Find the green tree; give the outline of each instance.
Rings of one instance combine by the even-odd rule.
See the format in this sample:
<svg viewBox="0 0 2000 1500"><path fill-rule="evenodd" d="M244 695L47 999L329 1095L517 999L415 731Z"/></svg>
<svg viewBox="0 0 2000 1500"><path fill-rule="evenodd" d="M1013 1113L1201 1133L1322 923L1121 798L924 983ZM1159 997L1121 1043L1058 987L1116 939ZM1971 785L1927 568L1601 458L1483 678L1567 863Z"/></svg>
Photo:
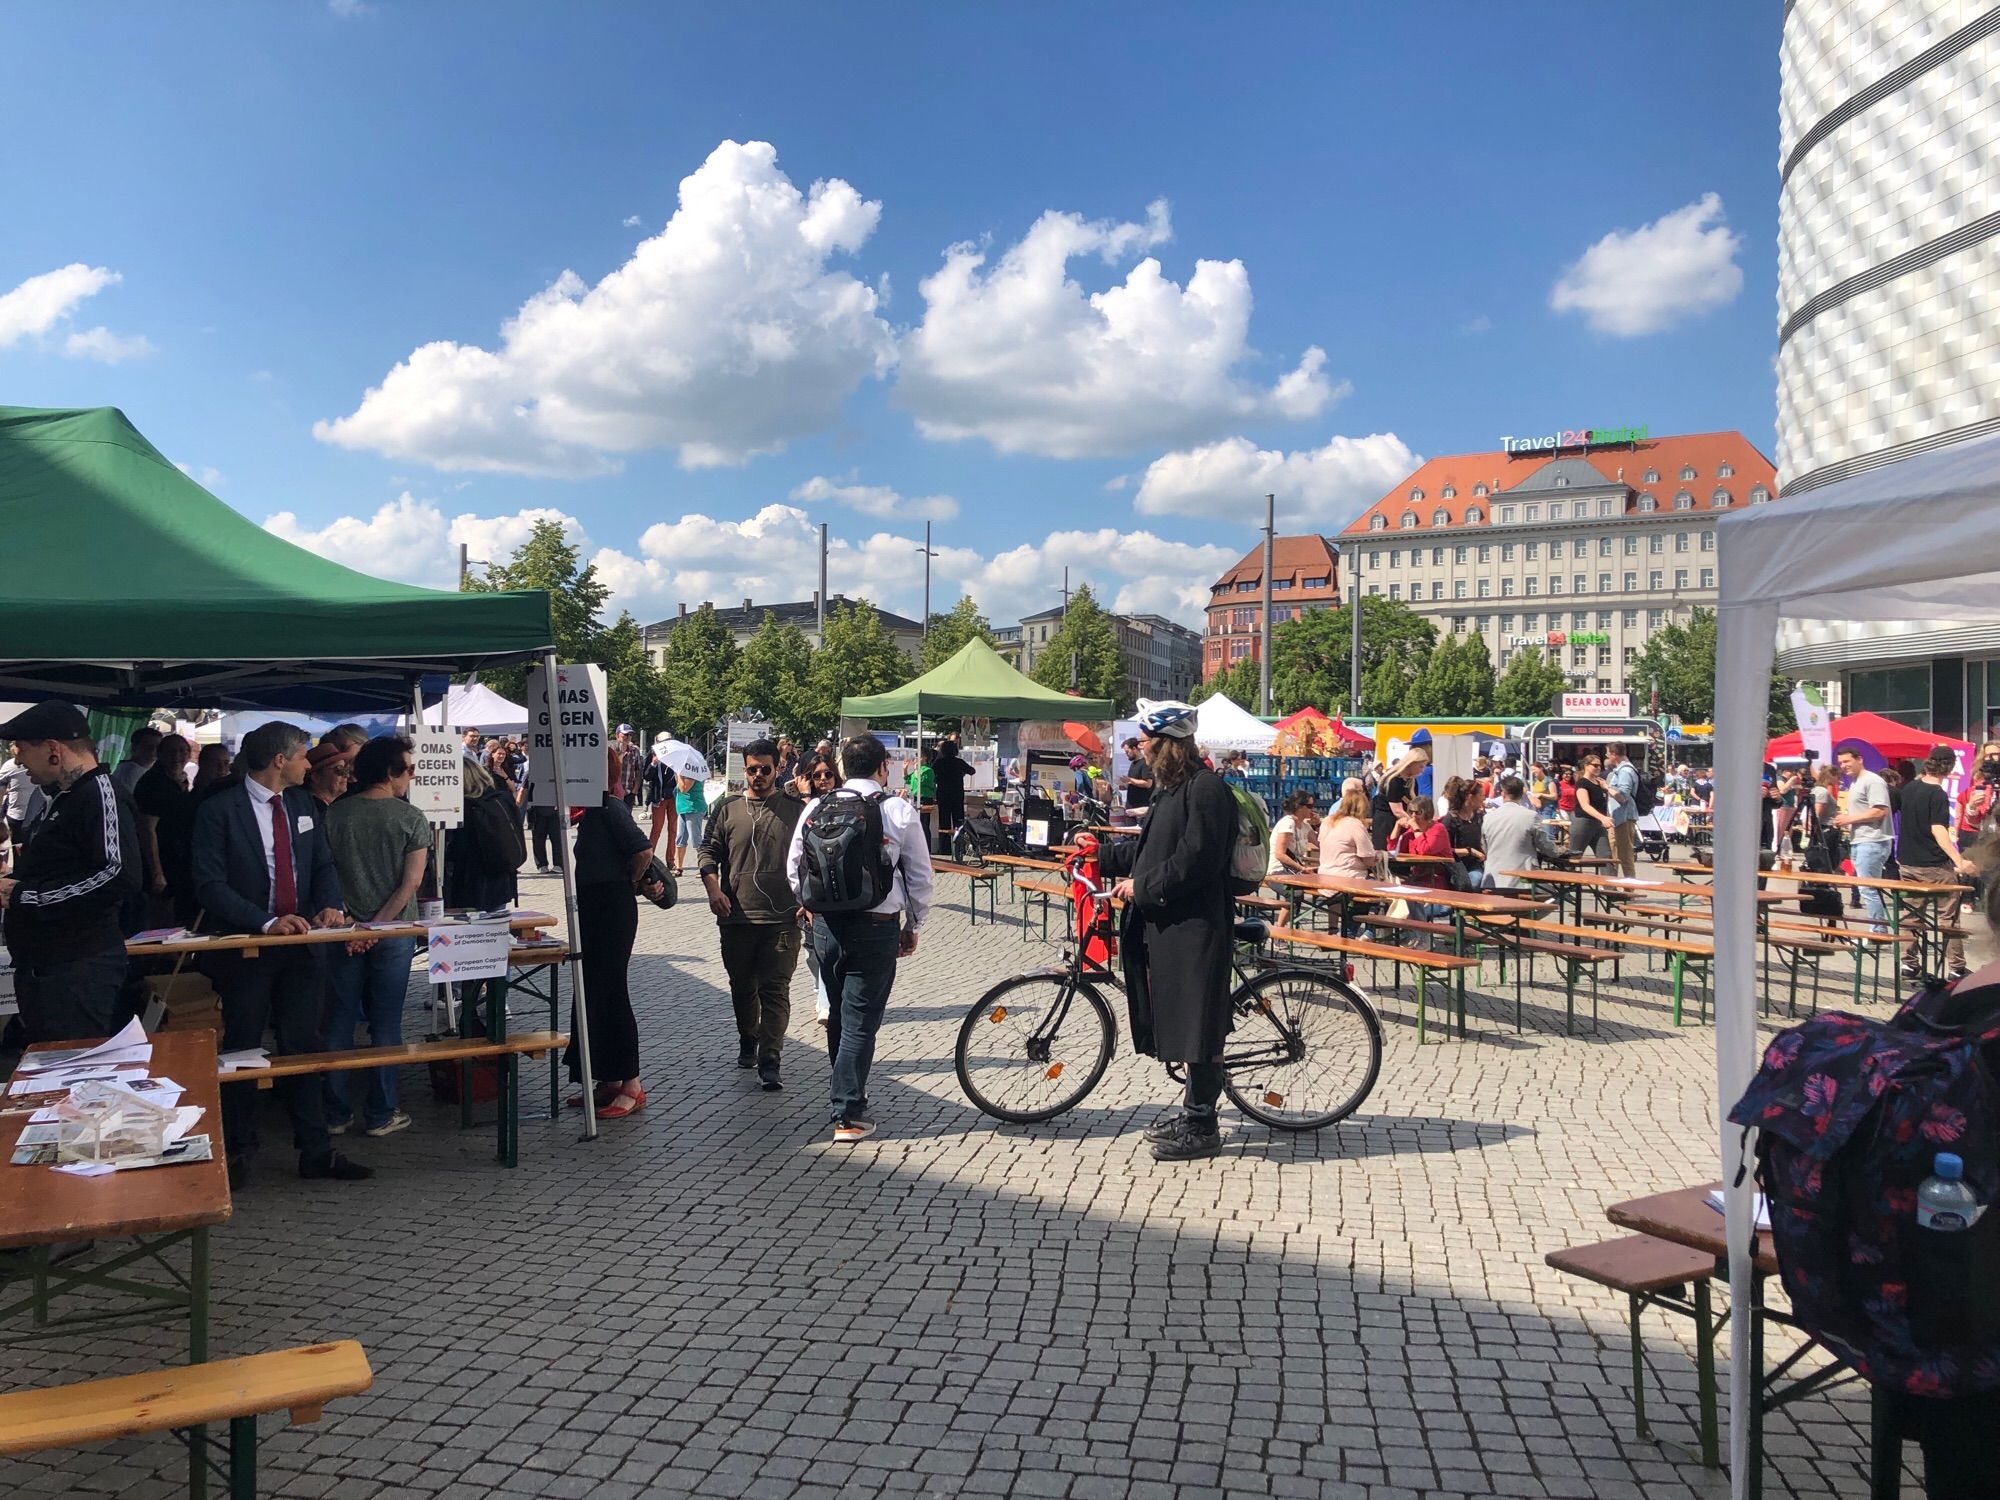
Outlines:
<svg viewBox="0 0 2000 1500"><path fill-rule="evenodd" d="M1196 685L1190 694L1189 701L1197 704L1212 696L1219 694L1230 698L1241 706L1254 712L1261 687L1259 662L1256 658L1246 657Z"/></svg>
<svg viewBox="0 0 2000 1500"><path fill-rule="evenodd" d="M1550 713L1558 695L1566 689L1568 684L1561 667L1538 648L1516 650L1495 684L1493 713L1503 717L1541 717Z"/></svg>
<svg viewBox="0 0 2000 1500"><path fill-rule="evenodd" d="M923 643L920 666L927 671L951 659L973 638L983 639L989 646L998 644L987 619L980 611L975 601L968 595L962 596L950 612L931 614L928 632Z"/></svg>
<svg viewBox="0 0 2000 1500"><path fill-rule="evenodd" d="M628 611L622 611L612 625L599 633L583 659L603 665L607 675L607 713L611 723L628 722L645 732L658 732L671 722L666 680L644 647L638 623Z"/></svg>
<svg viewBox="0 0 2000 1500"><path fill-rule="evenodd" d="M1274 702L1288 710L1310 705L1329 713L1350 711L1353 604L1333 609L1312 611L1277 625L1273 631L1272 680ZM1387 655L1403 655L1420 661L1437 637L1435 626L1400 601L1374 596L1362 599L1362 666L1364 678ZM1370 713L1378 711L1363 692L1363 706Z"/></svg>
<svg viewBox="0 0 2000 1500"><path fill-rule="evenodd" d="M1376 664L1365 671L1362 684L1362 712L1372 718L1399 716L1407 711L1414 682L1425 663L1425 656L1398 653L1383 656Z"/></svg>
<svg viewBox="0 0 2000 1500"><path fill-rule="evenodd" d="M772 723L781 735L807 743L817 738L828 726L814 717L813 652L810 640L796 624L781 625L769 611L737 658L733 691L735 704Z"/></svg>
<svg viewBox="0 0 2000 1500"><path fill-rule="evenodd" d="M1658 693L1658 713L1677 715L1686 723L1713 722L1716 681L1717 624L1715 612L1697 606L1686 623L1673 622L1652 633L1625 674L1636 712L1648 712L1652 694ZM1767 728L1776 733L1794 727L1789 698L1791 685L1788 679L1773 672L1767 702Z"/></svg>
<svg viewBox="0 0 2000 1500"><path fill-rule="evenodd" d="M504 562L488 564L483 576L467 576L460 585L466 592L496 592L541 589L549 594L558 660L567 663L595 661L591 652L601 632L600 618L610 590L598 580L594 565L581 565L580 549L566 540L561 522L540 519L533 524L529 538ZM518 665L483 673L486 684L503 696L519 701L524 695L528 666Z"/></svg>
<svg viewBox="0 0 2000 1500"><path fill-rule="evenodd" d="M704 749L710 748L716 725L741 704L733 702L738 649L730 632L722 623L711 604L707 604L674 623L668 635L661 674L666 685L669 720L676 735Z"/></svg>
<svg viewBox="0 0 2000 1500"><path fill-rule="evenodd" d="M1038 683L1065 691L1074 686L1081 697L1112 699L1115 709L1122 711L1132 706L1124 699L1124 668L1115 625L1110 615L1098 605L1087 583L1073 591L1063 621L1037 653L1031 676Z"/></svg>
<svg viewBox="0 0 2000 1500"><path fill-rule="evenodd" d="M879 693L902 684L912 676L912 662L896 645L874 608L866 603L839 604L828 616L822 644L812 658L802 717L815 728L795 737L805 739L833 731L838 723L841 698Z"/></svg>
<svg viewBox="0 0 2000 1500"><path fill-rule="evenodd" d="M1493 672L1483 639L1475 634L1443 636L1432 648L1407 688L1401 710L1407 714L1446 716L1481 716L1490 712L1493 693ZM1369 702L1364 685L1364 703Z"/></svg>

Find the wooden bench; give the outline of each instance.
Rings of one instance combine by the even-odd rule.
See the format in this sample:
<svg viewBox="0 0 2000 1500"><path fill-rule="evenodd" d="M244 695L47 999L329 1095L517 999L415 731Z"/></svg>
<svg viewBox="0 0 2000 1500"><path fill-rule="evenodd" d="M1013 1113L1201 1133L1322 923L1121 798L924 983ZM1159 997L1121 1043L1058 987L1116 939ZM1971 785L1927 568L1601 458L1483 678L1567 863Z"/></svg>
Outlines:
<svg viewBox="0 0 2000 1500"><path fill-rule="evenodd" d="M1392 982L1400 987L1400 967L1407 965L1417 972L1417 1039L1420 1045L1426 1040L1428 990L1434 978L1443 985L1446 996L1452 993L1450 976L1478 967L1477 960L1452 954L1409 948L1296 928L1272 927L1268 940L1325 953L1337 953L1392 964ZM1461 1039L1466 1035L1466 1020L1462 999L1458 1019Z"/></svg>
<svg viewBox="0 0 2000 1500"><path fill-rule="evenodd" d="M1702 971L1706 981L1702 997L1702 1022L1706 1022L1712 982L1713 944L1708 942L1655 937L1605 926L1590 926L1538 920L1520 922L1520 928L1547 937L1571 939L1587 946L1594 945L1659 953L1667 956L1672 987L1672 1013L1674 1026L1682 1025L1685 970L1690 961Z"/></svg>
<svg viewBox="0 0 2000 1500"><path fill-rule="evenodd" d="M1777 952L1789 975L1787 1016L1795 1015L1800 971L1808 960L1812 961L1811 1012L1816 1015L1819 998L1819 959L1839 953L1844 945L1852 949L1855 962L1853 991L1855 1004L1861 1003L1864 963L1872 962L1876 965L1875 982L1879 984L1879 961L1883 950L1913 943L1913 938L1833 925L1807 917L1785 918L1764 914L1760 923L1759 942ZM1712 918L1706 913L1636 903L1615 911L1586 914L1587 921L1614 927L1632 926L1667 932L1684 932L1711 939L1713 935Z"/></svg>
<svg viewBox="0 0 2000 1500"><path fill-rule="evenodd" d="M1550 1267L1623 1293L1628 1299L1628 1318L1632 1347L1633 1399L1637 1437L1642 1441L1654 1440L1645 1416L1645 1356L1640 1314L1649 1307L1690 1317L1695 1323L1702 1463L1712 1469L1720 1466L1714 1339L1716 1328L1710 1301L1710 1283L1716 1263L1706 1252L1642 1234L1551 1252L1544 1257Z"/></svg>
<svg viewBox="0 0 2000 1500"><path fill-rule="evenodd" d="M500 1039L481 1036L448 1037L384 1046L303 1053L271 1057L268 1066L219 1074L220 1084L255 1083L258 1088L272 1088L278 1080L336 1072L437 1063L465 1064L488 1059L502 1061L498 1127L500 1159L510 1168L519 1165L519 1107L518 1062L521 1057L539 1058L565 1048L569 1036L557 1031L520 1033ZM460 1078L467 1103L471 1093L469 1077Z"/></svg>
<svg viewBox="0 0 2000 1500"><path fill-rule="evenodd" d="M997 922L997 884L1001 873L999 869L981 864L966 863L951 859L940 858L933 861L934 872L964 876L969 881L968 892L969 925L978 925L978 897L981 890L986 892L990 921Z"/></svg>
<svg viewBox="0 0 2000 1500"><path fill-rule="evenodd" d="M1557 939L1528 936L1514 917L1481 918L1473 912L1474 920L1498 942L1503 958L1509 951L1515 955L1515 991L1517 1032L1524 1030L1523 980L1532 983L1532 959L1538 956L1550 957L1563 965L1565 996L1565 1035L1574 1035L1576 988L1579 976L1587 971L1591 980L1592 1034L1598 1031L1600 998L1599 971L1604 963L1616 964L1621 956L1610 950Z"/></svg>
<svg viewBox="0 0 2000 1500"><path fill-rule="evenodd" d="M249 1500L256 1495L257 1416L283 1410L292 1424L316 1422L328 1401L368 1390L374 1377L361 1346L350 1339L131 1375L0 1395L0 1454L18 1455L166 1431L177 1433L191 1446L190 1495L200 1494L209 1466L227 1478L232 1500ZM215 1459L204 1425L229 1422L226 1466Z"/></svg>
<svg viewBox="0 0 2000 1500"><path fill-rule="evenodd" d="M1039 905L1041 918L1041 938L1045 943L1048 938L1049 912L1057 900L1067 903L1070 898L1070 887L1067 881L1039 875L1015 879L1015 891L1022 897L1024 909L1031 899ZM1024 943L1027 938L1027 925L1024 913L1022 936Z"/></svg>

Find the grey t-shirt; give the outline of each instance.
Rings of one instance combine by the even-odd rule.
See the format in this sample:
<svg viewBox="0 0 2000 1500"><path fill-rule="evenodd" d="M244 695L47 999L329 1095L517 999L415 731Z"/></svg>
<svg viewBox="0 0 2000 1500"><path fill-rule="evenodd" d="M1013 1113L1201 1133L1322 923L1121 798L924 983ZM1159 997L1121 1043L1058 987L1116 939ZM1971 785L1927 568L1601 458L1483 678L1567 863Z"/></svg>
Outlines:
<svg viewBox="0 0 2000 1500"><path fill-rule="evenodd" d="M373 920L401 882L408 854L431 846L431 827L421 812L401 798L352 795L336 801L326 814L328 837L350 916L359 921ZM411 921L415 915L414 897L398 912L386 913L385 920Z"/></svg>
<svg viewBox="0 0 2000 1500"><path fill-rule="evenodd" d="M1844 811L1852 815L1879 808L1886 814L1890 806L1889 790L1884 779L1875 772L1864 770L1853 779L1846 792ZM1891 820L1886 816L1874 822L1846 825L1851 843L1886 841L1891 837Z"/></svg>

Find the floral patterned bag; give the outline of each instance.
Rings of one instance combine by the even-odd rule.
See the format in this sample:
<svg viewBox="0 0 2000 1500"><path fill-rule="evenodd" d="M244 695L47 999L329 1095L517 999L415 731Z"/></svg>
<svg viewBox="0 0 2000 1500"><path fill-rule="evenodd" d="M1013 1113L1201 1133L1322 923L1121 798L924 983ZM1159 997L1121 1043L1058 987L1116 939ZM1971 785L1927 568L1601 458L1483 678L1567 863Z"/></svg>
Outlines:
<svg viewBox="0 0 2000 1500"><path fill-rule="evenodd" d="M1917 1227L1916 1194L1940 1150L1957 1153L1979 1202L1990 1206L2000 1194L2000 1093L1994 1069L2000 1050L2000 986L1952 994L1941 982L1921 990L1887 1023L1844 1013L1825 1013L1772 1039L1757 1075L1728 1118L1760 1132L1758 1178L1767 1196L1781 1278L1799 1324L1848 1359L1867 1379L1917 1395L1948 1398L2000 1390L2000 1213L1984 1213L1969 1230L1949 1234Z"/></svg>

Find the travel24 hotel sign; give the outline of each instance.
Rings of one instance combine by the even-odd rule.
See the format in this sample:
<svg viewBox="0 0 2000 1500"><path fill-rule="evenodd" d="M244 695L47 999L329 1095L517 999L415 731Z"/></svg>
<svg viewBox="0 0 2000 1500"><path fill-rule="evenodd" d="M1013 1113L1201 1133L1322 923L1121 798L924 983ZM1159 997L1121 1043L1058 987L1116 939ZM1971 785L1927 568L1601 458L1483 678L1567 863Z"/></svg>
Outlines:
<svg viewBox="0 0 2000 1500"><path fill-rule="evenodd" d="M1502 451L1509 455L1525 454L1618 445L1631 445L1648 440L1648 427L1627 427L1617 428L1566 429L1535 437L1502 437Z"/></svg>

